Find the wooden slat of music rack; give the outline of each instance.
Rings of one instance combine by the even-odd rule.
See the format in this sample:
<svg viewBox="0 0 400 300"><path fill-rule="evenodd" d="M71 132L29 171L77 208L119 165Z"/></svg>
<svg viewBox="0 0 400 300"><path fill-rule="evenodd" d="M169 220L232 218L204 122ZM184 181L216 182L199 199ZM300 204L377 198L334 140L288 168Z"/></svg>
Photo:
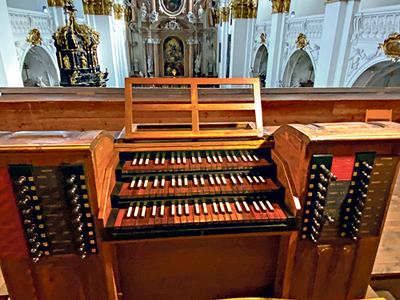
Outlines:
<svg viewBox="0 0 400 300"><path fill-rule="evenodd" d="M192 138L205 137L209 138L218 137L261 137L263 133L262 123L262 112L259 78L125 78L125 139L138 138L154 139L163 138ZM137 126L133 124L133 109L140 111L191 111L191 130L175 130L163 131L160 136L160 131L155 131L137 130ZM190 85L191 89L191 104L133 104L132 85ZM198 85L253 85L253 97L254 103L205 103L203 104L198 102ZM219 130L201 129L199 117L199 111L240 111L242 110L254 110L255 114L255 123L249 123L245 127L242 122L239 128L251 128L249 129L235 129L224 127L221 122Z"/></svg>

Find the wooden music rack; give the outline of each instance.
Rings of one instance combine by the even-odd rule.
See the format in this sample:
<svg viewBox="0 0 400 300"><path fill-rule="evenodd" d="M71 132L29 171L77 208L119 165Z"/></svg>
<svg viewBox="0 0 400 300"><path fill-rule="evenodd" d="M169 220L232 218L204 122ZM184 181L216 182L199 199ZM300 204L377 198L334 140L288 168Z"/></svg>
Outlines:
<svg viewBox="0 0 400 300"><path fill-rule="evenodd" d="M125 78L125 127L121 136L124 140L137 139L202 138L230 138L234 137L249 138L262 137L263 133L263 126L260 87L259 78ZM190 86L190 103L134 103L133 94L133 85L186 85ZM215 86L218 85L251 85L253 90L253 102L227 101L223 103L199 103L199 86ZM146 112L167 111L191 112L191 124L186 124L183 123L175 124L168 123L139 125L133 123L133 110ZM215 111L248 111L254 109L255 122L240 122L224 123L200 122L200 112Z"/></svg>

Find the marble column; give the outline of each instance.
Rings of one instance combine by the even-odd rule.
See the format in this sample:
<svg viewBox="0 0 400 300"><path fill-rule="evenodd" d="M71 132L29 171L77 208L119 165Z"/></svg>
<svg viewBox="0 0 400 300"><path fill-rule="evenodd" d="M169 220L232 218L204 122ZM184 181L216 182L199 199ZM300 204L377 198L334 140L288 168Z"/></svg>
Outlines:
<svg viewBox="0 0 400 300"><path fill-rule="evenodd" d="M351 48L351 38L353 31L352 21L353 21L354 14L358 12L360 1L330 1L325 4L325 12L323 30L321 40L320 53L315 74L315 80L314 87L327 87L344 86L347 64Z"/></svg>
<svg viewBox="0 0 400 300"><path fill-rule="evenodd" d="M14 42L10 20L8 12L7 4L6 0L0 0L0 18L2 21L2 29L0 32L0 86L15 87L22 87L23 83L18 58L15 47Z"/></svg>

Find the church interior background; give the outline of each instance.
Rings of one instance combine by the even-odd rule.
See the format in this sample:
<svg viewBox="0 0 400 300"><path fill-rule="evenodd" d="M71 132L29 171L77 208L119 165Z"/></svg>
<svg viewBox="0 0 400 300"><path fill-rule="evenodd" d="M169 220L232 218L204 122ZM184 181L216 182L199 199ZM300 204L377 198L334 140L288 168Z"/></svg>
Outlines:
<svg viewBox="0 0 400 300"><path fill-rule="evenodd" d="M363 0L359 1L319 0L93 0L37 0L33 1L13 0L0 0L0 15L3 25L0 36L0 86L7 87L38 86L46 87L64 85L123 87L125 77L259 77L264 87L354 87L375 86L384 87L400 85L400 63L398 62L400 50L400 5L398 0ZM68 31L76 30L72 38L76 46L60 46L62 36ZM393 42L390 55L382 51L389 39ZM65 48L75 54L65 55ZM68 6L74 8L69 13Z"/></svg>

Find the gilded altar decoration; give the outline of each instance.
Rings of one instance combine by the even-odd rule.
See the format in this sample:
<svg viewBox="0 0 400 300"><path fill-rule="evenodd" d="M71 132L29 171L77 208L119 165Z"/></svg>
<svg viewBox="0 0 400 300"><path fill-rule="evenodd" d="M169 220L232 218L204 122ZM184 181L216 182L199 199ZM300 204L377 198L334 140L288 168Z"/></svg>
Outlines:
<svg viewBox="0 0 400 300"><path fill-rule="evenodd" d="M69 21L66 25L60 26L53 36L55 46L57 50L57 56L60 72L60 85L65 86L104 86L107 79L100 70L100 66L98 65L97 48L100 42L100 34L94 30L87 24L78 24L76 21L74 4L72 0L66 0L65 10L69 16Z"/></svg>
<svg viewBox="0 0 400 300"><path fill-rule="evenodd" d="M172 36L165 39L163 46L164 71L164 76L184 76L184 52L183 43L180 37Z"/></svg>
<svg viewBox="0 0 400 300"><path fill-rule="evenodd" d="M400 58L400 35L396 32L391 34L390 34L383 44L381 43L380 43L378 48L380 48L385 55L391 60L396 63Z"/></svg>
<svg viewBox="0 0 400 300"><path fill-rule="evenodd" d="M229 7L224 7L220 8L220 13L222 20L222 22L228 22L229 20Z"/></svg>
<svg viewBox="0 0 400 300"><path fill-rule="evenodd" d="M229 3L229 10L230 8L232 18L255 18L257 15L257 8L258 4L257 0L231 0Z"/></svg>
<svg viewBox="0 0 400 300"><path fill-rule="evenodd" d="M309 41L308 43L306 36L302 33L300 33L295 43L296 43L297 48L300 50L304 49L308 44L309 46Z"/></svg>
<svg viewBox="0 0 400 300"><path fill-rule="evenodd" d="M104 0L104 14L107 15L111 15L113 6L114 5L114 1L110 0Z"/></svg>
<svg viewBox="0 0 400 300"><path fill-rule="evenodd" d="M126 23L131 22L132 18L132 10L129 8L125 8L124 11L125 21L128 22Z"/></svg>
<svg viewBox="0 0 400 300"><path fill-rule="evenodd" d="M122 19L122 18L124 11L124 6L121 4L114 4L114 18L117 19Z"/></svg>
<svg viewBox="0 0 400 300"><path fill-rule="evenodd" d="M270 0L272 4L272 13L288 13L290 9L290 0Z"/></svg>
<svg viewBox="0 0 400 300"><path fill-rule="evenodd" d="M266 41L266 37L264 33L261 33L260 38L261 44L264 44Z"/></svg>
<svg viewBox="0 0 400 300"><path fill-rule="evenodd" d="M71 69L71 65L68 55L66 55L63 57L64 69L69 70Z"/></svg>
<svg viewBox="0 0 400 300"><path fill-rule="evenodd" d="M32 46L36 46L41 45L43 40L40 33L38 29L32 29L29 33L29 38L26 39L27 42Z"/></svg>

